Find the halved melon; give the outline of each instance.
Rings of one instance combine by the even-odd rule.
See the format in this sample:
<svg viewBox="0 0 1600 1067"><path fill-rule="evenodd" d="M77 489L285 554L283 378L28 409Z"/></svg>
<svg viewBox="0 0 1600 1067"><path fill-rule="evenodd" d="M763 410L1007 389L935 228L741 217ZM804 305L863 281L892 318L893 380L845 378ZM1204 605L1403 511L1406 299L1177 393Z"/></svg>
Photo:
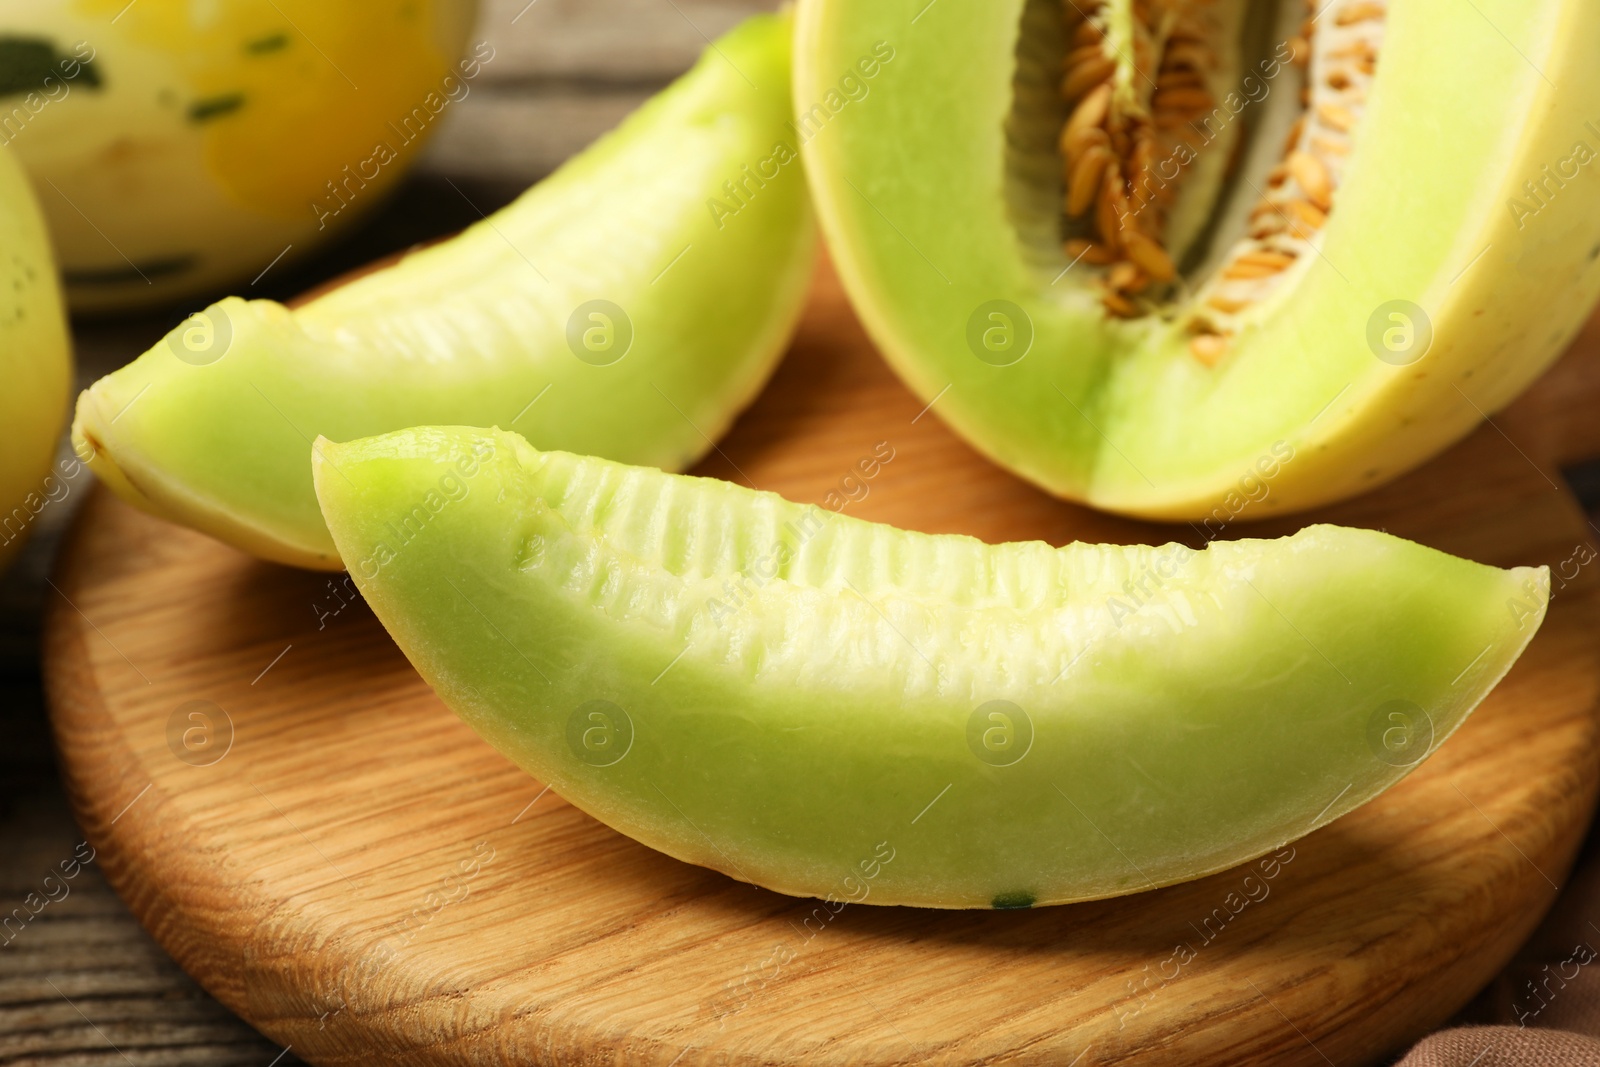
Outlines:
<svg viewBox="0 0 1600 1067"><path fill-rule="evenodd" d="M269 559L320 569L341 566L312 493L309 458L316 435L347 439L430 422L498 423L515 427L540 444L669 468L686 467L706 451L769 376L793 331L809 283L816 242L803 176L789 133L790 19L763 15L732 31L687 74L610 134L509 206L449 241L412 254L292 311L275 302L229 298L192 317L130 365L99 381L80 397L73 435L101 478L131 502Z"/></svg>
<svg viewBox="0 0 1600 1067"><path fill-rule="evenodd" d="M1600 293L1600 6L1576 0L1019 0L929 4L917 13L889 0L801 0L796 47L796 90L806 161L825 234L853 302L893 366L935 410L991 457L1054 493L1118 512L1163 519L1251 517L1307 507L1362 491L1420 464L1513 398L1564 348ZM856 103L838 91L874 70L870 95ZM1271 491L1245 511L1241 489L1266 476Z"/></svg>
<svg viewBox="0 0 1600 1067"><path fill-rule="evenodd" d="M460 428L421 428L315 449L315 484L332 535L367 601L426 680L486 740L585 811L657 850L781 892L863 902L955 908L1027 906L1123 894L1228 868L1306 834L1378 795L1440 745L1508 670L1544 618L1549 572L1481 566L1380 533L1318 525L1287 539L1211 543L1210 547L1003 544L909 532L836 515L731 484L532 448L514 433Z"/></svg>

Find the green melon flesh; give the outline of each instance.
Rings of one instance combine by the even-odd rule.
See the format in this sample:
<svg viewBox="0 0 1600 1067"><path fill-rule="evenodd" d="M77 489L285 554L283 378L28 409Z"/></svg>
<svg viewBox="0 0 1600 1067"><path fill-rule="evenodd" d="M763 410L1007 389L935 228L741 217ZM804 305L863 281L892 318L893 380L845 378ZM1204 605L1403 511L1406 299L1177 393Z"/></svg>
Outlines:
<svg viewBox="0 0 1600 1067"><path fill-rule="evenodd" d="M1552 362L1586 318L1600 287L1600 7L1589 0L1396 0L1390 4L1376 77L1343 183L1307 267L1248 319L1225 358L1210 368L1192 356L1183 314L1109 319L1088 283L1096 269L1071 263L1055 235L1042 245L1024 186L1041 175L1060 184L1051 136L1022 141L1017 118L1054 89L1061 67L1045 62L1019 83L1037 49L1019 38L1063 6L1052 0L907 5L899 0L801 0L795 43L796 106L825 108L803 152L824 233L849 295L876 342L906 382L984 453L1052 492L1114 511L1161 519L1231 518L1266 460L1293 452L1249 517L1313 506L1357 493L1419 465L1503 406ZM1009 367L981 362L968 343L969 321L992 300L1014 303L1032 323L1032 349ZM1376 357L1368 330L1391 301L1418 304L1432 322L1433 345L1418 362L1400 366ZM865 99L829 107L842 75L892 46ZM1240 122L1250 123L1299 98L1295 75L1286 67L1262 104L1246 104ZM1252 4L1248 34L1285 15L1291 28L1307 15L1304 0ZM1325 26L1358 0L1313 5ZM1059 186L1043 201L1057 213Z"/></svg>
<svg viewBox="0 0 1600 1067"><path fill-rule="evenodd" d="M445 243L418 252L292 311L270 301L229 298L207 309L217 336L232 335L220 359L179 359L178 348L207 341L191 321L80 397L74 432L101 477L129 501L269 559L323 569L341 565L312 493L309 458L315 436L348 439L430 422L511 425L539 444L676 469L698 459L766 380L793 331L810 277L816 243L803 176L789 133L789 19L765 15L750 20L718 42L694 69L607 136L508 207ZM620 359L602 366L623 327L579 313L578 346L588 331L600 353L581 360L569 342L569 322L591 300L610 300L631 320L632 342Z"/></svg>
<svg viewBox="0 0 1600 1067"><path fill-rule="evenodd" d="M947 908L1024 906L1124 894L1225 869L1302 836L1378 795L1451 734L1516 660L1544 617L1548 571L1486 567L1376 532L1317 525L1286 539L1215 543L1208 547L1003 544L909 532L828 513L734 485L533 448L514 433L462 428L418 428L346 444L318 442L316 489L335 541L372 609L441 698L495 747L594 817L663 852L784 893Z"/></svg>

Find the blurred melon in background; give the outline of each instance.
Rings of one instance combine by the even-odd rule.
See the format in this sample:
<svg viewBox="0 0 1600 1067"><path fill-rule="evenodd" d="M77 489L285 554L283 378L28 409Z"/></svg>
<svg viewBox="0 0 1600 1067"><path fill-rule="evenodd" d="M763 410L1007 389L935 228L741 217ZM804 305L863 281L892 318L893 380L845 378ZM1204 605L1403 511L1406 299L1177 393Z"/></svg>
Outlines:
<svg viewBox="0 0 1600 1067"><path fill-rule="evenodd" d="M68 458L60 475L50 466L66 416L71 364L67 325L44 222L27 179L12 152L0 146L0 380L5 383L0 396L0 498L0 570L10 562L30 534L44 509L60 502L66 491L63 478L76 469L76 461Z"/></svg>
<svg viewBox="0 0 1600 1067"><path fill-rule="evenodd" d="M469 0L0 0L0 136L27 168L45 211L72 311L105 311L168 304L249 282L275 261L298 258L376 206L494 57L490 46L466 47L478 3Z"/></svg>

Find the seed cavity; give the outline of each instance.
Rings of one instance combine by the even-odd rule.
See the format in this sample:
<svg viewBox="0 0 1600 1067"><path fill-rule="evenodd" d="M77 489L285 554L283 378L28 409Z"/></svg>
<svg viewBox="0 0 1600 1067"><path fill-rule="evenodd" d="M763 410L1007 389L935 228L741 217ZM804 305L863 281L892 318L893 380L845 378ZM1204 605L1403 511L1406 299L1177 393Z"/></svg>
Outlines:
<svg viewBox="0 0 1600 1067"><path fill-rule="evenodd" d="M1385 26L1386 5L1376 0L1343 0L1317 16L1316 0L1307 0L1309 14L1298 39L1305 42L1309 72L1302 102L1307 111L1292 129L1282 167L1275 172L1251 217L1249 233L1235 244L1223 266L1199 291L1200 309L1191 322L1191 354L1210 367L1220 362L1241 325L1239 317L1268 299L1279 289L1291 268L1316 256L1321 234L1334 205L1375 73Z"/></svg>
<svg viewBox="0 0 1600 1067"><path fill-rule="evenodd" d="M1177 269L1163 236L1178 186L1158 179L1153 171L1158 161L1170 158L1180 145L1196 148L1203 136L1190 122L1212 110L1216 101L1210 86L1216 65L1206 43L1217 29L1206 17L1215 0L1175 3L1105 0L1085 4L1064 0L1063 8L1072 46L1064 57L1061 91L1071 110L1059 143L1064 167L1065 215L1087 232L1069 238L1065 248L1071 259L1109 268L1103 276L1102 303L1111 314L1131 319L1143 311L1134 298L1154 285L1167 285L1177 277Z"/></svg>
<svg viewBox="0 0 1600 1067"><path fill-rule="evenodd" d="M1157 177L1154 167L1181 152L1220 151L1203 123L1231 87L1223 0L1061 0L1068 40L1059 89L1069 109L1058 144L1062 165L1066 257L1095 271L1099 300L1109 316L1129 319L1157 313L1173 315L1172 302L1181 294L1189 297L1175 315L1186 324L1192 356L1209 367L1224 360L1247 315L1279 291L1287 278L1314 259L1347 166L1382 50L1387 4L1378 0L1308 0L1300 30L1280 52L1306 69L1301 115L1287 136L1280 163L1268 176L1242 235L1229 247L1218 268L1189 293L1176 265L1184 250L1169 248L1169 228L1182 183Z"/></svg>

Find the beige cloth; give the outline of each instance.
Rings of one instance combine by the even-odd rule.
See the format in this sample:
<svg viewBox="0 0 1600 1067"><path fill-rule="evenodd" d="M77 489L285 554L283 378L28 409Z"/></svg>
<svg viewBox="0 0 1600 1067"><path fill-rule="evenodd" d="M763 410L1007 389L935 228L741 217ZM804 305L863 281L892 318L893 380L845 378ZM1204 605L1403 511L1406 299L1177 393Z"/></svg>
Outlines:
<svg viewBox="0 0 1600 1067"><path fill-rule="evenodd" d="M1600 1067L1600 831L1594 831L1586 843L1571 878L1543 924L1502 973L1455 1020L1456 1025L1428 1036L1397 1063L1402 1067Z"/></svg>
<svg viewBox="0 0 1600 1067"><path fill-rule="evenodd" d="M1565 1031L1509 1026L1455 1028L1434 1033L1417 1045L1400 1063L1400 1067L1600 1067L1600 1040Z"/></svg>

